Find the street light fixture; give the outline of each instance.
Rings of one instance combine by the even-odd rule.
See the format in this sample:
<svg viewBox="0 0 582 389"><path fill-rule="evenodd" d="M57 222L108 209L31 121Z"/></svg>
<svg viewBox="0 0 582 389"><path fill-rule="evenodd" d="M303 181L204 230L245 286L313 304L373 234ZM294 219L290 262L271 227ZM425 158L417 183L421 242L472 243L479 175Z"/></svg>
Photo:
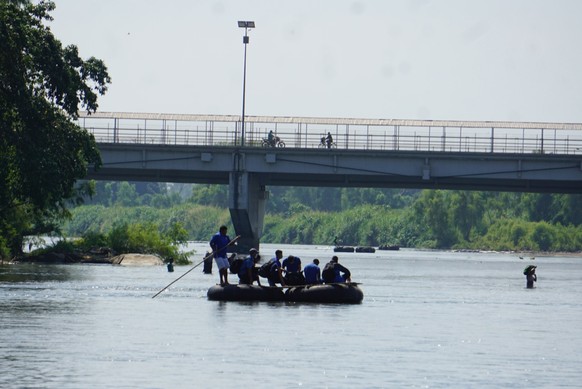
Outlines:
<svg viewBox="0 0 582 389"><path fill-rule="evenodd" d="M244 52L244 59L243 82L243 92L242 107L241 140L241 146L244 146L245 140L245 103L246 81L246 67L247 45L249 42L248 29L255 28L255 21L238 21L238 28L245 28L245 35L243 36Z"/></svg>

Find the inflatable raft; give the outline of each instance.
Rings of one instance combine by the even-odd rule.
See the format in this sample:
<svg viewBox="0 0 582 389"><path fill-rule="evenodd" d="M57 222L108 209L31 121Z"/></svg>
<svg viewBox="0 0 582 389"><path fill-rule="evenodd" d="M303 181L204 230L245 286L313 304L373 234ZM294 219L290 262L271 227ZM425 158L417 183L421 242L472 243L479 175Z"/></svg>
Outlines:
<svg viewBox="0 0 582 389"><path fill-rule="evenodd" d="M335 252L354 252L354 250L355 250L353 246L335 246L333 250Z"/></svg>
<svg viewBox="0 0 582 389"><path fill-rule="evenodd" d="M375 253L375 248L370 246L359 246L355 248L355 252L360 253Z"/></svg>
<svg viewBox="0 0 582 389"><path fill-rule="evenodd" d="M283 288L252 285L229 284L224 286L219 285L215 285L210 288L207 293L208 300L223 301L285 301L285 294Z"/></svg>
<svg viewBox="0 0 582 389"><path fill-rule="evenodd" d="M247 285L231 284L224 286L218 285L212 286L207 293L208 300L219 301L265 301L300 302L323 303L356 304L362 303L363 298L363 293L356 283L333 283L335 284L312 285L308 285L284 287L273 287L253 285Z"/></svg>
<svg viewBox="0 0 582 389"><path fill-rule="evenodd" d="M396 251L400 249L400 246L396 245L382 245L378 247L378 250L389 250Z"/></svg>

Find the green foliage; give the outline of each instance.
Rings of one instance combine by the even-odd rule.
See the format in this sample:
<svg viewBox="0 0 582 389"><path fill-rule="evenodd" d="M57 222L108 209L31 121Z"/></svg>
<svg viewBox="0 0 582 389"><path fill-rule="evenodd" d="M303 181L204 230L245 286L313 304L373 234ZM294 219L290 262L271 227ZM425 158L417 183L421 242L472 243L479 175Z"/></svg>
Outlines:
<svg viewBox="0 0 582 389"><path fill-rule="evenodd" d="M316 244L332 245L336 236L341 244L352 245L399 245L404 247L443 248L465 248L499 250L527 250L576 251L582 248L581 240L582 228L573 224L565 226L557 222L533 222L528 220L531 204L537 204L535 194L453 191L421 191L411 205L397 210L393 206L396 202L380 205L367 204L355 205L344 211L326 212L314 209L304 198L288 205L285 212L266 214L261 242ZM73 218L62 227L69 236L77 236L92 231L104 233L118 225L140 223L156 223L160 230L170 234L178 240L207 240L215 233L218 226L224 223L233 231L228 210L223 207L202 206L189 204L176 205L168 208L157 208L146 206L123 207L83 206L72 210ZM560 210L554 219L562 218L570 213L567 208L569 203L576 208L575 196L555 195L552 199L553 207ZM372 193L364 191L356 197L361 200ZM375 191L375 199L385 195ZM171 230L174 225L183 226L178 230ZM289 198L283 190L280 196ZM357 190L349 195L353 198Z"/></svg>
<svg viewBox="0 0 582 389"><path fill-rule="evenodd" d="M228 207L228 185L195 185L192 190L192 194L189 201L195 204L202 205L220 207Z"/></svg>
<svg viewBox="0 0 582 389"><path fill-rule="evenodd" d="M186 242L185 231L181 225L177 224L171 226L167 232L154 223L119 224L115 225L107 233L87 232L78 239L61 239L53 245L37 252L37 253L52 252L70 253L79 250L87 251L97 248L109 248L118 254L127 253L133 253L154 254L159 256L166 262L171 260L178 264L189 264L188 257L192 252L181 252L180 246Z"/></svg>
<svg viewBox="0 0 582 389"><path fill-rule="evenodd" d="M404 212L389 210L376 206L364 205L345 212L337 212L331 213L310 211L305 209L301 212L296 212L288 216L274 215L266 215L262 241L285 243L320 244L331 245L336 237L340 244L362 245L403 244L409 230L405 229L397 231L393 226L403 226L405 223L403 219Z"/></svg>
<svg viewBox="0 0 582 389"><path fill-rule="evenodd" d="M105 236L106 241L108 242L108 246L112 248L115 252L120 253L127 253L131 252L135 245L135 242L130 242L128 224L123 223L119 223L112 226ZM130 225L134 226L138 225L137 223Z"/></svg>
<svg viewBox="0 0 582 389"><path fill-rule="evenodd" d="M418 191L411 191L407 192L402 190L390 189L354 188L316 188L294 187L269 187L270 197L266 208L268 213L287 213L290 207L294 204L303 204L315 211L336 212L346 210L356 206L368 204L375 205L388 206L392 208L401 208L410 204Z"/></svg>
<svg viewBox="0 0 582 389"><path fill-rule="evenodd" d="M61 253L71 253L75 251L76 247L75 243L70 240L63 239L56 242L50 246L37 250L35 254L41 254L50 252Z"/></svg>
<svg viewBox="0 0 582 389"><path fill-rule="evenodd" d="M569 226L565 226L558 224L553 225L546 222L532 222L520 220L506 220L500 220L490 226L486 234L479 238L473 246L475 248L484 248L493 250L514 251L555 251L573 252L582 250L582 229L579 227Z"/></svg>
<svg viewBox="0 0 582 389"><path fill-rule="evenodd" d="M430 243L431 248L445 248L450 247L458 242L458 237L453 225L453 217L451 214L450 199L445 191L423 191L413 205L414 213L414 218L416 223L425 224L430 232L430 237L426 238L427 243L433 240L434 244Z"/></svg>
<svg viewBox="0 0 582 389"><path fill-rule="evenodd" d="M78 246L86 250L89 250L93 248L109 247L110 245L109 240L108 242L108 237L102 234L96 232L90 231L84 234L83 234L81 238L77 241Z"/></svg>
<svg viewBox="0 0 582 389"><path fill-rule="evenodd" d="M170 191L167 187L174 187L175 185L160 183L128 182L105 182L89 181L85 183L93 188L93 192L91 196L83 199L85 204L99 204L107 206L117 205L122 206L133 206L146 205L158 208L168 208L182 203L183 199L178 191Z"/></svg>
<svg viewBox="0 0 582 389"><path fill-rule="evenodd" d="M67 215L66 206L68 199L80 199L79 191L88 191L89 187L75 187L76 180L85 176L89 164L100 166L100 157L93 137L72 122L77 117L79 107L92 111L97 110L97 95L105 92L110 81L106 68L102 61L94 58L82 61L75 46L62 47L47 25L51 20L50 13L55 7L53 2L45 1L38 3L0 1L0 235L4 242L2 252L9 251L11 256L20 254L24 236L44 230L55 225L54 221Z"/></svg>
<svg viewBox="0 0 582 389"><path fill-rule="evenodd" d="M554 195L554 200L556 212L552 220L553 222L560 223L563 225L582 225L582 195L578 194L570 195L561 194L557 195Z"/></svg>
<svg viewBox="0 0 582 389"><path fill-rule="evenodd" d="M186 252L180 252L180 245L184 243L183 227L178 224L174 225L169 231L163 231L154 223L138 223L134 224L117 224L110 230L106 233L101 233L89 232L85 234L77 241L75 241L76 246L86 250L93 248L107 247L112 249L117 253L133 253L156 254L166 261L172 260L178 264L184 264L188 263L188 256L192 253Z"/></svg>
<svg viewBox="0 0 582 389"><path fill-rule="evenodd" d="M556 240L556 235L557 231L551 226L546 222L541 222L536 225L532 234L532 238L537 244L539 250L545 251L549 251L552 247L553 242Z"/></svg>
<svg viewBox="0 0 582 389"><path fill-rule="evenodd" d="M11 257L9 248L8 243L4 237L0 236L0 259L9 258Z"/></svg>
<svg viewBox="0 0 582 389"><path fill-rule="evenodd" d="M115 205L124 206L130 206L135 205L138 195L135 186L127 182L120 182L117 192L117 197Z"/></svg>
<svg viewBox="0 0 582 389"><path fill-rule="evenodd" d="M532 221L552 220L556 213L556 204L553 195L548 193L542 194L525 194L522 200L526 206L528 213L528 219Z"/></svg>
<svg viewBox="0 0 582 389"><path fill-rule="evenodd" d="M475 242L475 248L487 248L504 251L513 250L522 251L535 250L537 248L531 238L529 222L517 220L512 220L502 219L497 221L489 227L488 232L482 237Z"/></svg>
<svg viewBox="0 0 582 389"><path fill-rule="evenodd" d="M72 218L64 223L62 229L67 236L81 236L91 232L104 234L123 225L142 224L156 224L162 232L169 234L176 242L183 243L189 240L206 240L217 231L218 225L230 225L230 215L228 210L220 208L183 204L169 208L155 208L147 206L129 207L105 207L101 205L90 205L75 208L71 210Z"/></svg>

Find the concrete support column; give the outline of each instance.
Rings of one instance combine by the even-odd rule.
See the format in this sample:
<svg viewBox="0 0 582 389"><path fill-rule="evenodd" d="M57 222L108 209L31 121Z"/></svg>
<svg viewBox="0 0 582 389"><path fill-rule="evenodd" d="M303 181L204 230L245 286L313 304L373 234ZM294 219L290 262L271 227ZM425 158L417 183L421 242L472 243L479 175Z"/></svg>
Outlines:
<svg viewBox="0 0 582 389"><path fill-rule="evenodd" d="M268 193L265 189L265 186L261 184L259 175L238 170L230 173L229 184L229 209L236 235L240 235L241 237L238 242L237 252L246 254L250 248L255 248L259 249L260 239L262 233L265 210L265 205L268 198Z"/></svg>

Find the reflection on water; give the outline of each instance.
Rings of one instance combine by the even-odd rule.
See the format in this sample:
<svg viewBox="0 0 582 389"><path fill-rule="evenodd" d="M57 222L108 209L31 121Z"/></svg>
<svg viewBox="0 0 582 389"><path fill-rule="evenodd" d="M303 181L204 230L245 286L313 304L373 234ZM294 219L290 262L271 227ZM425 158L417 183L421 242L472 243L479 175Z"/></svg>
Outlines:
<svg viewBox="0 0 582 389"><path fill-rule="evenodd" d="M206 275L196 269L153 300L154 294L190 268L177 266L175 273L168 273L164 267L130 267L101 265L0 265L0 377L12 387L74 388L85 387L146 388L237 387L540 387L579 387L582 338L577 332L582 318L582 259L561 257L536 257L539 281L535 290L525 290L525 278L521 272L528 263L513 255L402 250L398 252L340 255L340 261L352 271L354 281L361 282L365 297L361 305L336 305L287 303L211 302L206 299L206 290L218 281L218 274ZM286 255L297 254L306 263L317 256L324 264L334 253L326 246L282 246ZM263 257L268 259L277 246L262 245ZM275 373L265 375L265 365ZM197 252L205 252L202 243Z"/></svg>
<svg viewBox="0 0 582 389"><path fill-rule="evenodd" d="M0 265L0 282L14 284L23 282L30 283L52 282L50 281L61 282L68 281L77 275L71 274L70 268L63 266L32 264L20 264L14 265L8 264Z"/></svg>
<svg viewBox="0 0 582 389"><path fill-rule="evenodd" d="M28 264L9 265L0 265L0 283L3 296L0 300L0 312L8 312L29 321L42 319L51 314L62 313L73 313L78 306L63 294L63 287L70 289L73 283L82 279L81 275L72 268L65 266L59 266Z"/></svg>

